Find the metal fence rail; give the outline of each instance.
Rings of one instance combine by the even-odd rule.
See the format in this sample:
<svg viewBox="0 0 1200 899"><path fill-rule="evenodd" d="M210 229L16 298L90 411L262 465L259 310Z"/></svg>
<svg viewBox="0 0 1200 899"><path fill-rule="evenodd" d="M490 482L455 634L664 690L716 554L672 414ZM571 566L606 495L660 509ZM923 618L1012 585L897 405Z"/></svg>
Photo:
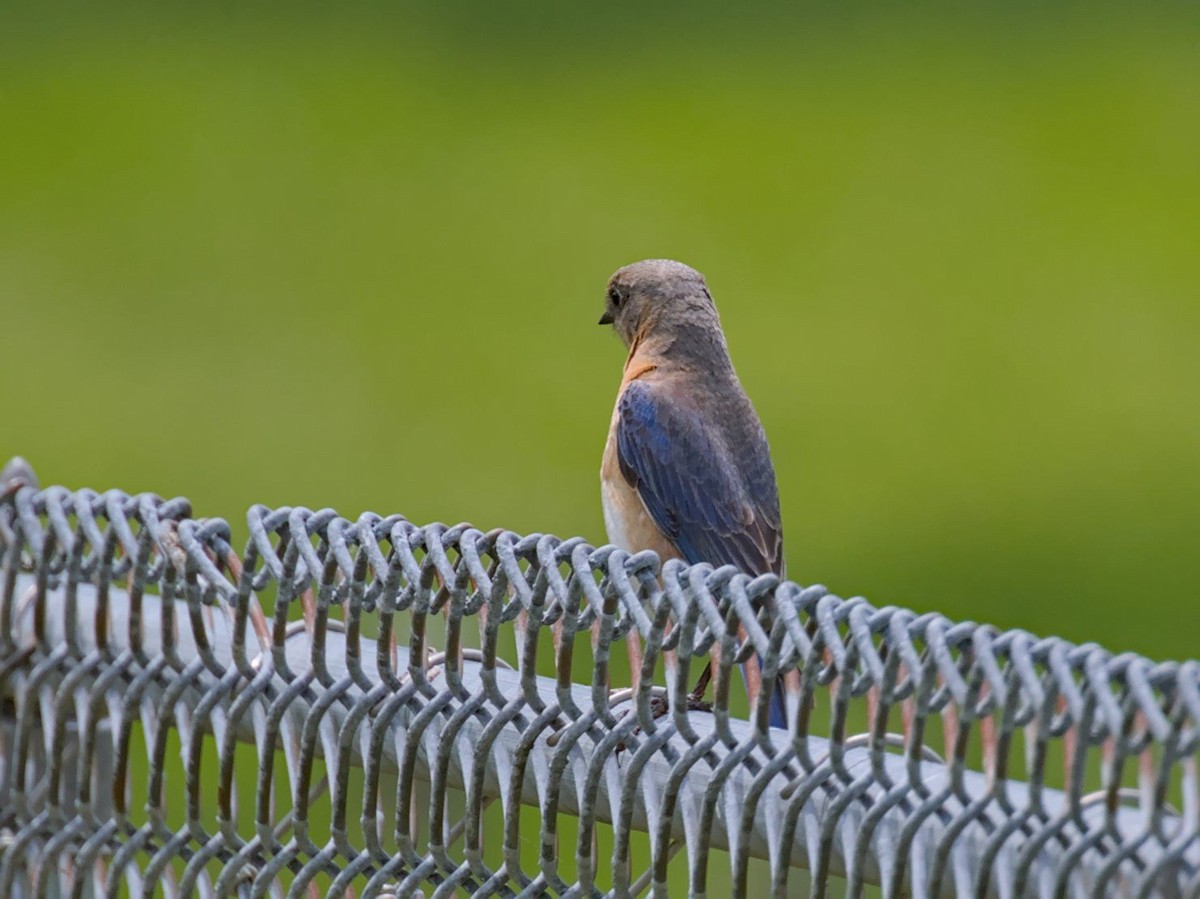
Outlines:
<svg viewBox="0 0 1200 899"><path fill-rule="evenodd" d="M186 500L35 486L18 467L0 490L0 896L57 895L347 896L768 894L861 895L873 883L887 896L1200 896L1200 806L1196 770L1200 733L1200 663L1154 663L1144 658L839 598L822 589L684 564L548 536L411 523L400 516L343 518L328 510L250 508L245 548L237 552L225 521L193 518ZM767 694L749 709L738 665L756 653L767 673L799 678L805 699L790 709L787 730L767 727ZM711 710L689 707L689 687L713 653L718 657Z"/></svg>

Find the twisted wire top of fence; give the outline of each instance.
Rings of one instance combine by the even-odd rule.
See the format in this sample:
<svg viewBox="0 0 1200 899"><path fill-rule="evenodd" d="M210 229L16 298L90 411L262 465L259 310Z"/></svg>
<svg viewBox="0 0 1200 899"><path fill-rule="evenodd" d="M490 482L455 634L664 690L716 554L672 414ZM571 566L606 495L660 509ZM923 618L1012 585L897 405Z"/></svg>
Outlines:
<svg viewBox="0 0 1200 899"><path fill-rule="evenodd" d="M320 883L330 895L362 894L628 895L683 886L695 896L724 884L743 896L758 882L784 896L793 868L807 868L813 895L825 895L837 874L851 896L876 883L886 895L1200 895L1200 807L1195 763L1200 741L1200 662L1154 662L1140 656L833 596L826 589L588 545L584 540L412 523L402 517L253 506L240 552L224 519L194 517L186 499L32 486L16 476L3 489L0 511L0 894L141 891L308 895ZM769 684L777 673L800 685L785 728L768 727L769 691L749 708L737 667L756 654ZM690 684L712 656L716 676L711 707L689 697ZM179 738L183 768L171 772L165 747ZM141 764L149 775L142 810L134 801ZM182 801L165 786L177 777L187 790Z"/></svg>

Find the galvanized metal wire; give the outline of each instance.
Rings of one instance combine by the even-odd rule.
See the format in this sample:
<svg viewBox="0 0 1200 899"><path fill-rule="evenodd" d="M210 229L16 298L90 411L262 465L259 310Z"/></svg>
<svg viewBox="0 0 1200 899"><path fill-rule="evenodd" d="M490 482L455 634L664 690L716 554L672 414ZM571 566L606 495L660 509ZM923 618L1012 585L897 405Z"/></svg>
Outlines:
<svg viewBox="0 0 1200 899"><path fill-rule="evenodd" d="M20 464L0 484L0 895L362 896L723 894L861 894L872 883L886 896L1200 896L1200 810L1196 766L1200 735L1200 663L1167 663L835 596L823 589L588 545L584 540L412 523L399 515L343 518L330 510L251 507L243 546L223 519L195 518L187 500L53 487L40 490ZM802 687L785 729L769 728L766 692L749 708L739 666L752 657ZM715 656L711 709L689 699L690 685Z"/></svg>

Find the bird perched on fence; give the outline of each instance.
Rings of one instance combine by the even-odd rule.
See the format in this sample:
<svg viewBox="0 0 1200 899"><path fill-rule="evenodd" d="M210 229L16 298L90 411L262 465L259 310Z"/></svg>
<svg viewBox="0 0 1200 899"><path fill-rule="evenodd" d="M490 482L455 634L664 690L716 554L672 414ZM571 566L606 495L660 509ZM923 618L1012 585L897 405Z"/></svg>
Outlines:
<svg viewBox="0 0 1200 899"><path fill-rule="evenodd" d="M676 557L690 563L732 564L749 575L784 572L781 517L776 481L764 429L733 368L714 301L700 272L671 260L647 260L622 267L609 280L601 325L611 325L629 350L601 464L602 504L609 541L628 551L655 550L664 561ZM782 690L774 691L769 722L774 726L785 725ZM745 670L752 702L757 698L760 682L756 665Z"/></svg>

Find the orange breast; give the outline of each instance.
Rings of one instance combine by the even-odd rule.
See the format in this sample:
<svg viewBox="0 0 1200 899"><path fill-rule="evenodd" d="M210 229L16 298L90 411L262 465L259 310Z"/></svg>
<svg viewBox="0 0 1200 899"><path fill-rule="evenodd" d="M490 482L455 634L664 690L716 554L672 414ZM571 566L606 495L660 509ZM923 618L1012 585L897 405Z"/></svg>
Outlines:
<svg viewBox="0 0 1200 899"><path fill-rule="evenodd" d="M610 542L629 552L653 550L664 560L681 557L680 552L658 529L637 492L626 480L620 471L616 438L618 419L618 409L614 408L601 465L601 494L606 530ZM648 367L638 374L652 369Z"/></svg>

